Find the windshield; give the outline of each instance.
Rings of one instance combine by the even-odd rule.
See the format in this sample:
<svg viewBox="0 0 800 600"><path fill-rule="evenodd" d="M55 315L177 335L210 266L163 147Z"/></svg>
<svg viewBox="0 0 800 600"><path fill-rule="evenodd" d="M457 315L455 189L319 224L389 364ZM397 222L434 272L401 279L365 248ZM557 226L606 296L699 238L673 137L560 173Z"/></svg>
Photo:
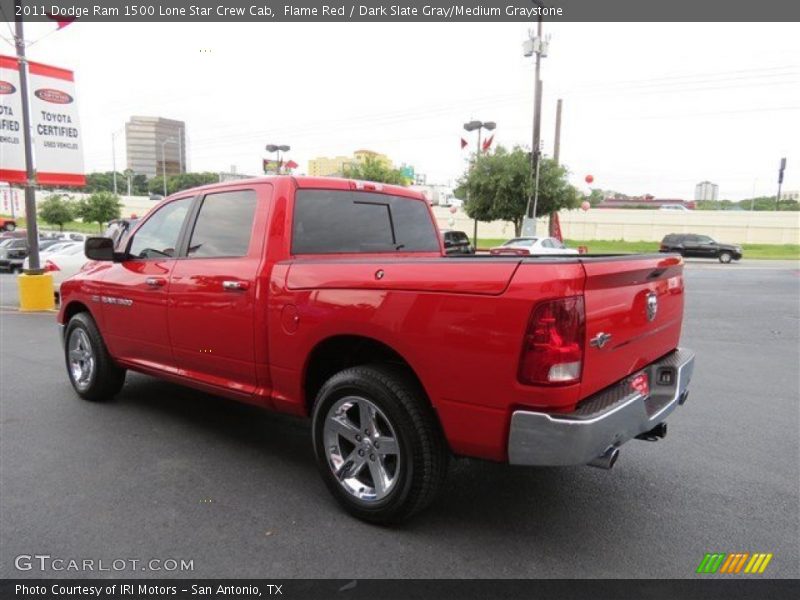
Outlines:
<svg viewBox="0 0 800 600"><path fill-rule="evenodd" d="M537 240L537 238L518 238L507 241L503 246L532 246Z"/></svg>

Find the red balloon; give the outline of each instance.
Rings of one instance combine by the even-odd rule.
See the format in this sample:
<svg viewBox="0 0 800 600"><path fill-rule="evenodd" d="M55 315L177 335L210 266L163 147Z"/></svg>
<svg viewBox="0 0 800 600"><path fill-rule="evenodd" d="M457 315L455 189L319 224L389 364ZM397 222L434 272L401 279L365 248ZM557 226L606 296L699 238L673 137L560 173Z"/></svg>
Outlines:
<svg viewBox="0 0 800 600"><path fill-rule="evenodd" d="M594 177L590 174L585 177L585 181L587 184L591 184L594 180Z"/></svg>
<svg viewBox="0 0 800 600"><path fill-rule="evenodd" d="M455 214L457 211L457 207L455 206L451 206L449 210L450 210L450 213Z"/></svg>
<svg viewBox="0 0 800 600"><path fill-rule="evenodd" d="M586 211L588 211L591 205L590 204L588 201L583 201L580 208L585 212Z"/></svg>

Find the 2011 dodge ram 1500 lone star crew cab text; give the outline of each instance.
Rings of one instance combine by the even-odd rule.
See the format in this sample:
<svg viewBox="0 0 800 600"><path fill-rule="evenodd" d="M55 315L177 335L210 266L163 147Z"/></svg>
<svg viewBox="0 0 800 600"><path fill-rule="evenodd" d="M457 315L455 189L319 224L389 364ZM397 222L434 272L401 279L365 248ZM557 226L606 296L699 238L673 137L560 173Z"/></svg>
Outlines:
<svg viewBox="0 0 800 600"><path fill-rule="evenodd" d="M406 188L329 178L274 177L208 186L175 194L151 210L117 249L107 238L90 238L85 244L90 263L62 285L60 314L68 376L79 396L91 400L109 399L121 389L127 368L274 410L311 417L313 445L322 477L334 496L353 514L369 521L396 521L423 509L441 488L450 456L468 456L520 465L592 465L610 468L621 444L633 438L653 440L665 436L665 418L686 399L695 354L679 345L684 299L682 258L672 255L504 257L446 257L433 215L423 196Z"/></svg>

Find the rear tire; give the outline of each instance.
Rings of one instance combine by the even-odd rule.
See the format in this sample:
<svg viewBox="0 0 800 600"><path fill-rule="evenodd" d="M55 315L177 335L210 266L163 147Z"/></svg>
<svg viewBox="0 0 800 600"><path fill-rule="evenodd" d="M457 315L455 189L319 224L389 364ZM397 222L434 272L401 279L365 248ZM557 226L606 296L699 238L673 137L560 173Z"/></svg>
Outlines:
<svg viewBox="0 0 800 600"><path fill-rule="evenodd" d="M372 523L389 523L401 521L424 509L436 498L446 477L449 452L434 412L415 379L404 370L391 365L380 364L349 368L334 375L322 387L317 396L312 413L312 426L314 450L321 475L332 494L349 513L358 518Z"/></svg>
<svg viewBox="0 0 800 600"><path fill-rule="evenodd" d="M728 264L731 262L732 258L732 254L728 252L722 252L719 256L719 261L724 264Z"/></svg>
<svg viewBox="0 0 800 600"><path fill-rule="evenodd" d="M15 230L16 228L16 224L14 223L7 223L3 226L5 230L10 232Z"/></svg>
<svg viewBox="0 0 800 600"><path fill-rule="evenodd" d="M95 401L104 401L109 400L120 391L124 384L126 371L116 365L109 354L96 325L89 313L81 312L71 318L65 331L64 348L66 365L69 378L77 394L86 400Z"/></svg>

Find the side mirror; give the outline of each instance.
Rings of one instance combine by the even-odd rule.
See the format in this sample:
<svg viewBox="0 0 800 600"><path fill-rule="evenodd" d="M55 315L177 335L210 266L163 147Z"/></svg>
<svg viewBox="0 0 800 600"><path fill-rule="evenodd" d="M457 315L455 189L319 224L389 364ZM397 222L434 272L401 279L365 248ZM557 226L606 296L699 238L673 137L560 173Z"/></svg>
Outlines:
<svg viewBox="0 0 800 600"><path fill-rule="evenodd" d="M115 261L114 243L112 239L103 237L90 237L86 239L84 250L86 257L91 260L102 261Z"/></svg>

